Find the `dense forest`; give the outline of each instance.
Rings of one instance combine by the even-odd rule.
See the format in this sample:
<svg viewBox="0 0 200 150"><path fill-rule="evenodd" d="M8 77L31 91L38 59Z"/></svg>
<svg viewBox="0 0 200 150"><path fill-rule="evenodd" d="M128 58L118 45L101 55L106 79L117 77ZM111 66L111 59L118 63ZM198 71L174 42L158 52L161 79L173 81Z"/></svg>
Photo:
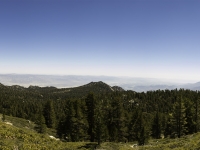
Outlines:
<svg viewBox="0 0 200 150"><path fill-rule="evenodd" d="M64 88L60 89L53 87L45 87L31 86L27 88L19 86L7 86L0 84L0 113L8 115L27 119L33 121L38 124L38 132L45 133L46 128L51 128L56 129L58 137L64 141L74 142L79 141L88 141L101 143L105 141L114 142L128 142L137 141L140 146L148 142L148 139L153 138L157 139L162 138L179 138L185 135L195 133L199 131L199 108L200 94L198 91L184 90L185 89L163 90L151 91L139 93L129 90L126 91L119 87L112 87L102 82L92 82L86 85L74 88Z"/></svg>

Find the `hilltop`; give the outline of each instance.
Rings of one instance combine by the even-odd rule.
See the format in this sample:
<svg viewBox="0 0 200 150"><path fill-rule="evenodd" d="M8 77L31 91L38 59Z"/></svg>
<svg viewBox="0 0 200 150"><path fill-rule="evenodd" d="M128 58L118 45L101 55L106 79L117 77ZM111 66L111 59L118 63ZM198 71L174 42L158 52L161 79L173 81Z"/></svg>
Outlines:
<svg viewBox="0 0 200 150"><path fill-rule="evenodd" d="M78 91L76 92L80 91L84 91L85 93L92 92L96 93L97 92L106 92L121 91L125 91L123 88L116 86L111 87L111 86L101 81L97 82L91 82L85 85L73 88L67 88L71 90L69 91Z"/></svg>

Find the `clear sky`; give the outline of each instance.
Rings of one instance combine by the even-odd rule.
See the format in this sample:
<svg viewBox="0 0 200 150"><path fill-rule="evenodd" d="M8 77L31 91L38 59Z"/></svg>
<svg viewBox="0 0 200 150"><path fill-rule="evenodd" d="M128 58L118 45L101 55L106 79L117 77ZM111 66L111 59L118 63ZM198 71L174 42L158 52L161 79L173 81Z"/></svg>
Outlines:
<svg viewBox="0 0 200 150"><path fill-rule="evenodd" d="M79 75L97 75L120 76L160 78L193 80L200 81L200 0L99 0L4 0L0 0L0 73L37 74Z"/></svg>

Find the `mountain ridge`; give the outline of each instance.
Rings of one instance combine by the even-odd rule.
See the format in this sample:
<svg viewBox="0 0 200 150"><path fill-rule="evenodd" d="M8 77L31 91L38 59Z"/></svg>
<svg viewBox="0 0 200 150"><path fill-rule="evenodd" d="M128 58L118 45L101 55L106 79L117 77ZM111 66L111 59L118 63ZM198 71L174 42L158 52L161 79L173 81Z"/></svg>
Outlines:
<svg viewBox="0 0 200 150"><path fill-rule="evenodd" d="M87 94L91 92L94 93L105 93L119 91L125 91L124 89L118 86L111 87L111 86L101 81L97 81L99 82L90 82L90 83L75 87L67 88L58 88L50 86L44 87L34 86L30 85L29 87L25 87L17 85L12 85L10 86L4 85L0 83L1 86L0 87L3 88L7 88L11 90L24 91L22 90L29 92L40 92L42 90L47 92L51 92L55 94L64 93L70 97L71 96L77 97L81 96L81 97L86 95Z"/></svg>

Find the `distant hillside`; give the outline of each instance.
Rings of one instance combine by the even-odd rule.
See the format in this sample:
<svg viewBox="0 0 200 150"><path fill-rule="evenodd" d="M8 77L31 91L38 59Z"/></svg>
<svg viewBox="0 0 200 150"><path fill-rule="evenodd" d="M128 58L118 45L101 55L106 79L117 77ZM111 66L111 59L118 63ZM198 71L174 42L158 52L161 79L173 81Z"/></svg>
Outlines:
<svg viewBox="0 0 200 150"><path fill-rule="evenodd" d="M27 88L22 86L16 85L8 86L1 84L0 83L0 88L2 88L2 90L10 91L14 90L20 92L21 92L22 95L24 91L25 92L29 95L35 95L35 97L39 97L36 95L45 95L45 93L49 93L50 92L52 96L55 96L60 97L60 95L64 96L65 97L81 97L85 96L90 92L98 94L99 93L107 93L117 91L125 91L124 89L118 86L111 87L111 86L101 81L97 82L91 82L87 84L81 86L69 88L57 88L52 86L48 87L30 86Z"/></svg>
<svg viewBox="0 0 200 150"><path fill-rule="evenodd" d="M134 89L136 91L141 92L145 91L143 92L150 91L155 91L160 89L161 90L167 90L165 89L172 90L178 88L178 86L175 86L171 85L173 86L165 85L152 85L148 86L135 86Z"/></svg>
<svg viewBox="0 0 200 150"><path fill-rule="evenodd" d="M116 86L112 86L112 89L115 91L125 91L122 87Z"/></svg>
<svg viewBox="0 0 200 150"><path fill-rule="evenodd" d="M29 87L30 85L35 86L45 87L48 86L53 86L59 88L66 88L77 87L81 85L84 85L91 82L91 81L96 82L101 81L110 85L111 86L119 86L126 90L132 90L138 92L145 92L149 90L168 89L182 88L194 90L200 90L200 84L198 83L190 83L190 82L171 80L173 81L149 78L126 77L122 77L102 76L92 76L70 75L63 76L59 75L40 75L12 74L0 74L0 83L2 83L6 85L18 85L26 87Z"/></svg>
<svg viewBox="0 0 200 150"><path fill-rule="evenodd" d="M177 88L178 89L189 89L194 91L199 90L200 90L200 82L196 82L198 83L185 84L179 85L157 85L141 86L135 86L133 89L138 92L154 91L159 90L164 90L169 89L167 90L172 90Z"/></svg>
<svg viewBox="0 0 200 150"><path fill-rule="evenodd" d="M185 83L184 88L194 90L200 90L200 82L196 82L198 83L190 84L186 84Z"/></svg>

